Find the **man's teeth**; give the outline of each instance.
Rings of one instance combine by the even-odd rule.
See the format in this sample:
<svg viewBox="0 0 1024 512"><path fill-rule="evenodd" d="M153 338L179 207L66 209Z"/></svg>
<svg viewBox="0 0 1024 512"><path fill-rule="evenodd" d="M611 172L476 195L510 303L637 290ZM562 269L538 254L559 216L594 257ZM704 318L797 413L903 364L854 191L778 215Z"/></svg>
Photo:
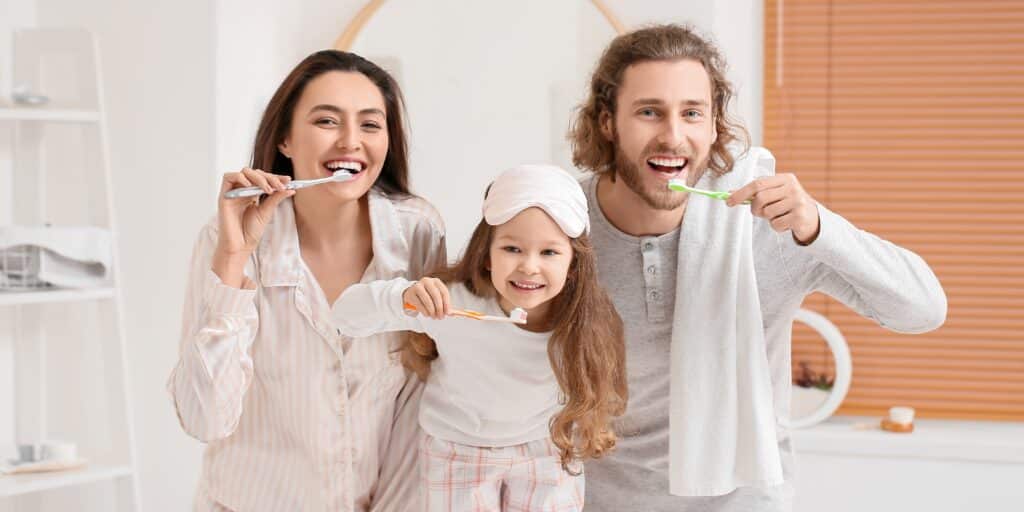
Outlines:
<svg viewBox="0 0 1024 512"><path fill-rule="evenodd" d="M647 161L652 164L663 167L682 167L686 165L687 161L685 158L652 158Z"/></svg>
<svg viewBox="0 0 1024 512"><path fill-rule="evenodd" d="M526 283L517 282L513 281L512 284L518 288L533 290L543 287L544 286L540 284Z"/></svg>
<svg viewBox="0 0 1024 512"><path fill-rule="evenodd" d="M328 162L326 165L327 168L336 171L342 169L352 170L353 171L358 172L362 170L362 166L359 162L345 161L340 162Z"/></svg>

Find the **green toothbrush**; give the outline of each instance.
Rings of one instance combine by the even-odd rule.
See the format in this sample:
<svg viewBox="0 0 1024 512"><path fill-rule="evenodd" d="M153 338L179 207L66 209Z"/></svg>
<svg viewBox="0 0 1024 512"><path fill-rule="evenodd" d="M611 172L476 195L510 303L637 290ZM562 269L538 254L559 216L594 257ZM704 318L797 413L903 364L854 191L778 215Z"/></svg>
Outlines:
<svg viewBox="0 0 1024 512"><path fill-rule="evenodd" d="M723 191L710 191L687 186L683 180L675 179L670 179L668 185L669 190L694 193L721 200L727 200L731 195L731 193ZM742 202L742 204L750 204L749 200Z"/></svg>

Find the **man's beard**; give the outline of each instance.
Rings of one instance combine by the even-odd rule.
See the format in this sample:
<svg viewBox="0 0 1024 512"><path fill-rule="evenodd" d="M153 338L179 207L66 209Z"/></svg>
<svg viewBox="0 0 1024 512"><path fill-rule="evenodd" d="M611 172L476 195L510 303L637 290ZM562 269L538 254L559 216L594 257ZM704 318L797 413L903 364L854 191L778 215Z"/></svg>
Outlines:
<svg viewBox="0 0 1024 512"><path fill-rule="evenodd" d="M625 184L650 207L657 210L674 210L682 206L688 200L688 194L672 191L666 186L659 187L655 184L645 183L642 174L647 169L640 169L635 162L628 160L622 152L620 146L616 143L615 152L615 176L622 179ZM709 158L705 157L702 162L689 162L687 171L679 177L687 180L687 185L692 185L690 168L698 171L697 178L702 176ZM659 150L660 153L674 153L671 151L665 151ZM644 154L651 154L656 152L645 151Z"/></svg>

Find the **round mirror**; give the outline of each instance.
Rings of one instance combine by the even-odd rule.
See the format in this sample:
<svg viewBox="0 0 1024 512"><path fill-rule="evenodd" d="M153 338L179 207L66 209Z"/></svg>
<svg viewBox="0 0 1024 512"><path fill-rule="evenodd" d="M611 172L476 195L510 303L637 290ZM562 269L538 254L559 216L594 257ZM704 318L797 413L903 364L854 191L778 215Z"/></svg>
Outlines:
<svg viewBox="0 0 1024 512"><path fill-rule="evenodd" d="M834 369L834 373L823 370L812 369L808 361L797 359L792 390L791 411L789 426L793 428L802 428L817 424L831 416L841 404L849 389L852 376L852 363L849 348L845 339L835 325L822 315L806 309L799 309L793 320L803 323L823 338L831 355L831 365Z"/></svg>
<svg viewBox="0 0 1024 512"><path fill-rule="evenodd" d="M599 1L500 0L435 0L428 2L409 0L369 1L338 39L335 48L353 51L384 67L396 77L406 98L410 135L411 178L414 191L434 203L446 222L451 257L462 248L482 214L480 210L486 185L501 171L521 163L550 162L572 171L571 154L566 135L574 109L583 99L587 80L602 51L622 27Z"/></svg>

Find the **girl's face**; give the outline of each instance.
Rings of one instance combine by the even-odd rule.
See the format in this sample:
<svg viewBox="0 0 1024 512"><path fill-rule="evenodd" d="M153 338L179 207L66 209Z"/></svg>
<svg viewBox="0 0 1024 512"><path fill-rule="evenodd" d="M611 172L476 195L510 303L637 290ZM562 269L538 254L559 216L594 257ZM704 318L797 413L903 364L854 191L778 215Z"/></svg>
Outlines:
<svg viewBox="0 0 1024 512"><path fill-rule="evenodd" d="M331 176L338 169L347 168L356 176L352 180L297 190L297 197L321 197L325 199L348 201L360 198L369 190L379 175L387 155L389 142L385 101L379 89L363 73L332 71L316 77L307 84L294 110L288 136L277 148L292 161L295 179L313 179Z"/></svg>
<svg viewBox="0 0 1024 512"><path fill-rule="evenodd" d="M551 301L564 287L573 255L570 239L543 210L533 207L524 210L504 224L495 227L489 254L489 268L493 285L500 296L500 305L507 312L517 306L527 311L529 323L533 325L546 325Z"/></svg>

